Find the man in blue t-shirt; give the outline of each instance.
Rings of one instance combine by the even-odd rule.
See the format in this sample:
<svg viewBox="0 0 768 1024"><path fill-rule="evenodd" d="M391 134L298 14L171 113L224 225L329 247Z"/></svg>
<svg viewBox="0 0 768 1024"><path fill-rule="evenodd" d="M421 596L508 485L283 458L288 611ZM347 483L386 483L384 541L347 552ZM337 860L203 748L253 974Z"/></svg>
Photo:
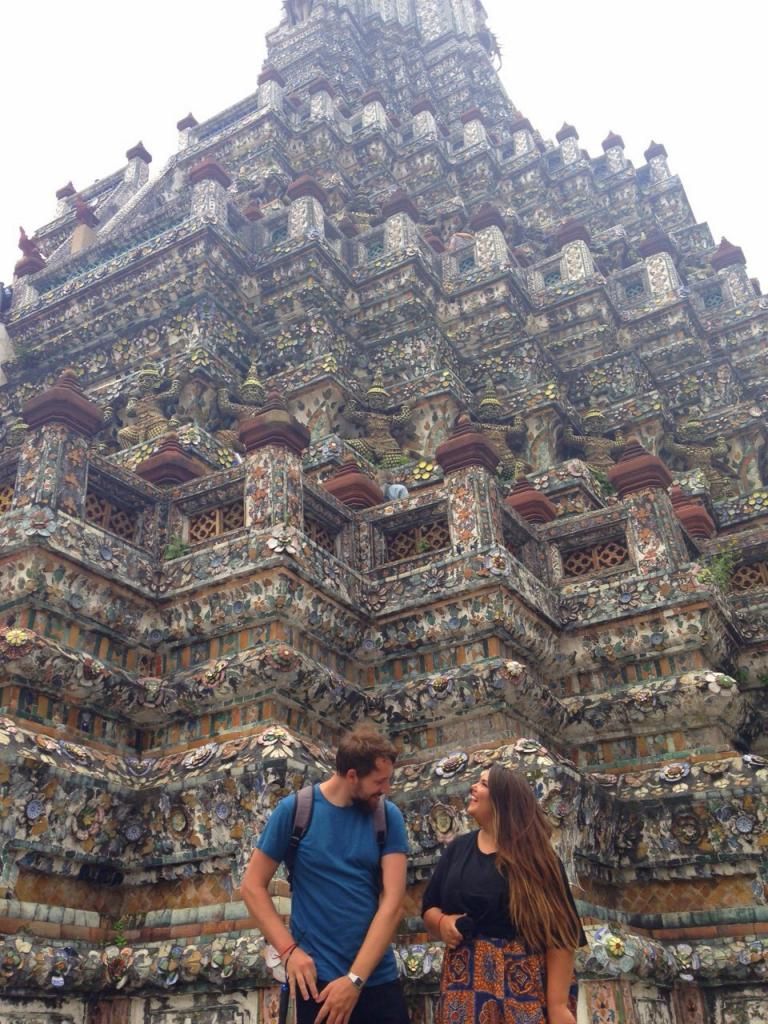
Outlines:
<svg viewBox="0 0 768 1024"><path fill-rule="evenodd" d="M389 791L397 752L388 739L364 724L342 737L336 756L336 771L329 779L314 787L312 817L296 851L293 873L290 931L275 909L267 887L289 847L296 804L295 793L281 801L272 813L252 855L241 886L242 897L265 936L279 954L297 1004L297 1024L408 1024L408 1015L390 942L401 918L406 879L407 836L401 812L386 801L386 839L380 849L374 825L374 810Z"/></svg>

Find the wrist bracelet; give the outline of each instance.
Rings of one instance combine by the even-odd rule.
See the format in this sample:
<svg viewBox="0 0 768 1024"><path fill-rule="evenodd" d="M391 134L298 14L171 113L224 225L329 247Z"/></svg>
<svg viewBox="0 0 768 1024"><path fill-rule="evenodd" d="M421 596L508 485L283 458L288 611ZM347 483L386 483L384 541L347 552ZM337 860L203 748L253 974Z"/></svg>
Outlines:
<svg viewBox="0 0 768 1024"><path fill-rule="evenodd" d="M290 954L298 945L295 941L291 943L281 952L278 955L281 960L286 954Z"/></svg>
<svg viewBox="0 0 768 1024"><path fill-rule="evenodd" d="M294 946L289 949L288 954L283 964L283 967L286 968L289 961L294 951L298 948L298 944L294 944Z"/></svg>

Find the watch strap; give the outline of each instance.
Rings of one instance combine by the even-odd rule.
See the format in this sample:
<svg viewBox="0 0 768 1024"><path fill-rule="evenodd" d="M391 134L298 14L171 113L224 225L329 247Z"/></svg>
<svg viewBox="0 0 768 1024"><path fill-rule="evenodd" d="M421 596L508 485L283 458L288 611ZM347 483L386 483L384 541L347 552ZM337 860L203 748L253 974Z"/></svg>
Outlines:
<svg viewBox="0 0 768 1024"><path fill-rule="evenodd" d="M359 991L364 987L364 980L360 977L352 972L348 972L346 976Z"/></svg>

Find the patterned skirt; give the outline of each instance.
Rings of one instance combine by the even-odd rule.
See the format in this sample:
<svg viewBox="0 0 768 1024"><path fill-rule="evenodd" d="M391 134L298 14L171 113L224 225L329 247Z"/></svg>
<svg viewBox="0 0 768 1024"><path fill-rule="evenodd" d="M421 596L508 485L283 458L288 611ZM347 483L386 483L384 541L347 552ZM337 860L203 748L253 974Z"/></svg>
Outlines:
<svg viewBox="0 0 768 1024"><path fill-rule="evenodd" d="M445 952L435 1024L547 1024L546 1003L546 954L532 954L517 940L477 938ZM577 993L575 978L571 986L568 1005L575 1017Z"/></svg>

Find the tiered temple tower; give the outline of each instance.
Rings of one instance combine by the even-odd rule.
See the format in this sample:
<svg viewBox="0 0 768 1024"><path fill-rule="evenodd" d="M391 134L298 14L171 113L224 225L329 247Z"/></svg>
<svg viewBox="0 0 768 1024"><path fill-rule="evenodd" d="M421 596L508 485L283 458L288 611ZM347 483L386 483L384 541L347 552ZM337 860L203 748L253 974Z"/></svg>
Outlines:
<svg viewBox="0 0 768 1024"><path fill-rule="evenodd" d="M743 253L696 220L662 145L652 142L636 168L612 131L598 156L587 154L570 124L547 142L507 98L496 74L497 49L480 0L288 0L255 93L207 122L179 121L179 150L152 181L141 143L118 172L85 190L59 189L56 218L23 243L14 283L1 297L0 478L0 1019L18 1024L260 1024L275 1021L274 989L237 886L253 840L276 800L306 779L322 776L338 733L365 716L391 732L402 750L395 789L412 837L411 898L398 946L417 1024L429 1023L442 949L426 943L418 915L418 891L443 845L467 826L464 796L479 767L497 758L527 772L552 819L593 944L580 958L582 1020L595 1024L739 1024L766 1021L768 565L766 425L768 301L746 271ZM382 472L407 486L407 498L384 500Z"/></svg>

